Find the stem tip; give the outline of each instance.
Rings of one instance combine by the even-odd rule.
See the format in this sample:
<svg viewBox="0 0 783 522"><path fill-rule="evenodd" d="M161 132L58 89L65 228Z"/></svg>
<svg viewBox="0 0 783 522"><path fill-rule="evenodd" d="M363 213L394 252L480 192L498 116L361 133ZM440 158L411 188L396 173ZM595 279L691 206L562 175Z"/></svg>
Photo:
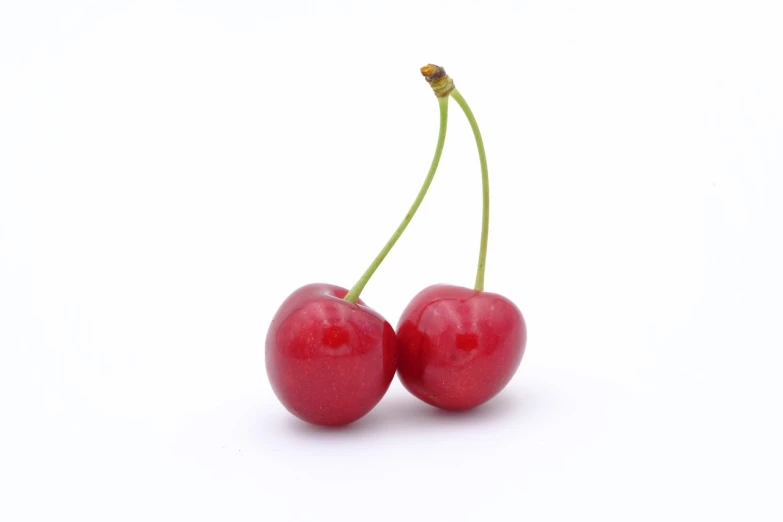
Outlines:
<svg viewBox="0 0 783 522"><path fill-rule="evenodd" d="M442 98L446 97L454 90L455 86L453 81L446 73L443 67L432 64L428 64L420 68L421 73L432 88L437 97Z"/></svg>

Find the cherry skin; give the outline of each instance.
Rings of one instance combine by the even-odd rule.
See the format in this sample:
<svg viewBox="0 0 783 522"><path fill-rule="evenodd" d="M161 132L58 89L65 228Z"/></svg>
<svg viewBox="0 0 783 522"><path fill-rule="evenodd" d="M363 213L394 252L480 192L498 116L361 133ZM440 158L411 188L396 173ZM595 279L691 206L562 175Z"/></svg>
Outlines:
<svg viewBox="0 0 783 522"><path fill-rule="evenodd" d="M509 383L519 366L524 353L527 336L525 321L519 309L508 299L500 295L452 285L433 285L418 293L403 312L398 325L398 375L403 385L415 396L427 403L446 410L460 411L476 407L491 399Z"/></svg>
<svg viewBox="0 0 783 522"><path fill-rule="evenodd" d="M317 425L336 426L348 424L362 418L377 404L387 391L396 371L396 336L392 327L382 316L359 300L354 304L343 299L349 290L337 286L326 284L309 284L295 291L283 302L273 319L266 338L266 370L273 389L280 402L293 414L303 420Z"/></svg>

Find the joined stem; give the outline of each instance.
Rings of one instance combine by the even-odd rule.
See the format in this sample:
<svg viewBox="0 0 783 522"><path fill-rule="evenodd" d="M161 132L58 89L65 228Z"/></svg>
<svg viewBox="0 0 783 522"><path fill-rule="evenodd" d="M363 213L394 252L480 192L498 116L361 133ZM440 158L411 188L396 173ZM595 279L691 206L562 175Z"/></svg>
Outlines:
<svg viewBox="0 0 783 522"><path fill-rule="evenodd" d="M432 182L442 154L446 136L448 113L448 97L438 98L440 111L440 128L436 148L429 171L420 190L413 203L400 224L382 249L366 270L344 298L347 302L356 303L365 286L409 224L424 198Z"/></svg>
<svg viewBox="0 0 783 522"><path fill-rule="evenodd" d="M486 264L489 224L489 183L487 161L482 137L476 120L470 108L465 100L455 87L450 93L450 95L462 109L469 122L474 135L480 160L482 180L482 223L479 256L476 277L474 289L479 292L483 291L484 287L484 279Z"/></svg>

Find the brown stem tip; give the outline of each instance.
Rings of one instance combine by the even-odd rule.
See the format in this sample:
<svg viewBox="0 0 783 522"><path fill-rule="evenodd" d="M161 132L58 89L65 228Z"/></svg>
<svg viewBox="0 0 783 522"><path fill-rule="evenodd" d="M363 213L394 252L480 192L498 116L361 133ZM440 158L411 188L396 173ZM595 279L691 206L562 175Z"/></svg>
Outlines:
<svg viewBox="0 0 783 522"><path fill-rule="evenodd" d="M453 80L446 73L444 68L433 64L429 64L420 68L420 71L432 88L437 97L441 98L449 95L455 88Z"/></svg>

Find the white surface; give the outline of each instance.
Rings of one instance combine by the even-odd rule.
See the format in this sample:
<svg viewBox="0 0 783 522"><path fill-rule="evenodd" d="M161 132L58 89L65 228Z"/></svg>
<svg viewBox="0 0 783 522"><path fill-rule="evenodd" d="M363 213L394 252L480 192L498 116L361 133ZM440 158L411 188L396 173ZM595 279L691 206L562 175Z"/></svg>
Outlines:
<svg viewBox="0 0 783 522"><path fill-rule="evenodd" d="M150 2L13 2L0 7L0 407L0 520L633 520L781 520L781 248L783 169L783 9L779 2L392 2L388 3ZM403 216L427 170L437 134L437 103L417 69L429 61L445 66L477 115L487 146L494 199L486 286L515 300L530 326L528 350L516 379L495 401L469 415L447 416L416 402L396 381L376 411L347 430L327 433L297 422L275 401L262 366L265 329L278 304L299 285L319 281L351 286ZM480 190L478 162L467 123L454 103L442 166L418 216L362 296L394 324L409 298L431 282L471 285L479 236Z"/></svg>

